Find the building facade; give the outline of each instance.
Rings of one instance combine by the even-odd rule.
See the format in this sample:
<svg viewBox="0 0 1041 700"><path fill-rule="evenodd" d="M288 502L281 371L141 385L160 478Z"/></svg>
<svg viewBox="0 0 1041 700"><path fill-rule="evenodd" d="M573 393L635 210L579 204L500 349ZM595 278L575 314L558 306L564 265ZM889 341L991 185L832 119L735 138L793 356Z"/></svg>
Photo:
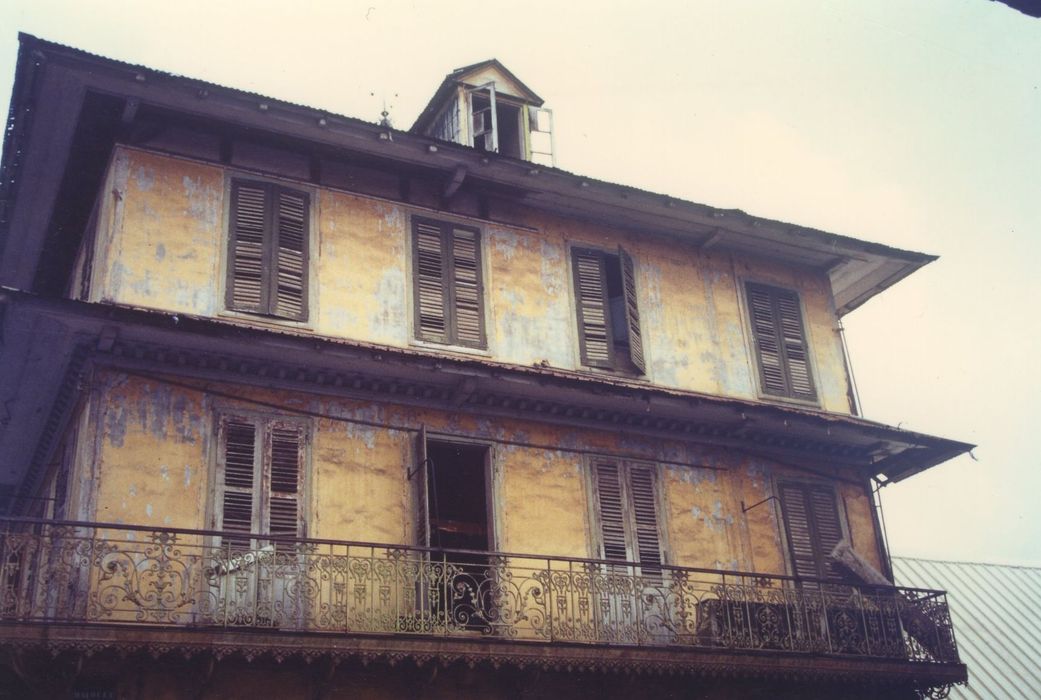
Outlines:
<svg viewBox="0 0 1041 700"><path fill-rule="evenodd" d="M495 60L450 73L409 132L127 65L23 36L3 160L2 274L4 519L0 610L9 686L44 696L159 697L472 695L476 696L915 697L964 681L943 592L892 587L873 489L945 461L972 446L874 423L859 417L839 330L839 317L934 258L585 178L553 168L552 116L535 93Z"/></svg>

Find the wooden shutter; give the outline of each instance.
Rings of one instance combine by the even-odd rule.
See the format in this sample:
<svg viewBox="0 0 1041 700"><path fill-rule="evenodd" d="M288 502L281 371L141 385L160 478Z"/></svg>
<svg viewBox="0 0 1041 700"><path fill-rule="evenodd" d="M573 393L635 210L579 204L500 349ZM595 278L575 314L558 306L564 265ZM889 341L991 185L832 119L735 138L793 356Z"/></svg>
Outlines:
<svg viewBox="0 0 1041 700"><path fill-rule="evenodd" d="M601 556L605 559L617 561L626 561L630 559L626 538L625 515L621 477L621 471L618 464L610 461L598 460L593 465L601 539Z"/></svg>
<svg viewBox="0 0 1041 700"><path fill-rule="evenodd" d="M842 578L829 558L830 553L843 537L833 489L829 486L800 484L788 482L779 485L781 503L794 575L798 577L816 577L838 579Z"/></svg>
<svg viewBox="0 0 1041 700"><path fill-rule="evenodd" d="M267 263L265 250L268 245L269 233L267 210L268 190L264 184L235 181L232 185L231 222L230 226L227 301L228 307L235 310L257 313L267 312L269 289L265 282Z"/></svg>
<svg viewBox="0 0 1041 700"><path fill-rule="evenodd" d="M427 439L425 425L422 425L416 439L415 454L416 463L409 473L409 478L412 483L412 490L414 501L414 529L416 544L423 547L429 547L431 543L429 516L429 477L428 473L429 461L427 450Z"/></svg>
<svg viewBox="0 0 1041 700"><path fill-rule="evenodd" d="M223 424L222 455L223 459L222 494L219 529L233 533L243 533L244 536L229 536L224 538L223 544L234 549L249 549L251 544L247 533L253 532L256 501L256 428L252 423L228 418Z"/></svg>
<svg viewBox="0 0 1041 700"><path fill-rule="evenodd" d="M309 197L306 193L279 187L271 184L237 180L232 182L227 295L227 306L233 310L277 316L297 320L306 320L308 309L308 277Z"/></svg>
<svg viewBox="0 0 1041 700"><path fill-rule="evenodd" d="M448 342L447 332L445 274L445 254L440 227L416 220L414 224L414 276L416 331L420 339L443 343Z"/></svg>
<svg viewBox="0 0 1041 700"><path fill-rule="evenodd" d="M792 397L813 400L816 396L809 364L808 353L799 299L795 292L777 289L775 295L778 323L787 372L790 393Z"/></svg>
<svg viewBox="0 0 1041 700"><path fill-rule="evenodd" d="M416 333L418 338L434 342L479 347L485 347L485 336L483 306L483 285L480 249L480 234L477 230L448 224L416 219L413 224L414 294Z"/></svg>
<svg viewBox="0 0 1041 700"><path fill-rule="evenodd" d="M271 313L277 316L299 320L307 320L307 290L309 198L305 193L275 187L276 192L274 229L276 234L272 243L271 277L270 282Z"/></svg>
<svg viewBox="0 0 1041 700"><path fill-rule="evenodd" d="M577 308L577 316L581 357L583 364L591 366L612 367L613 345L609 332L605 261L603 254L597 251L575 248L572 252L573 269Z"/></svg>
<svg viewBox="0 0 1041 700"><path fill-rule="evenodd" d="M649 465L629 465L629 490L632 503L633 537L636 547L636 559L640 562L641 574L654 576L661 574L662 557L657 514L655 479L655 468Z"/></svg>
<svg viewBox="0 0 1041 700"><path fill-rule="evenodd" d="M798 296L792 291L749 283L746 288L750 315L759 368L761 386L764 393L801 399L814 400L816 396L809 364L808 353Z"/></svg>
<svg viewBox="0 0 1041 700"><path fill-rule="evenodd" d="M623 284L625 316L628 334L630 359L633 365L642 373L646 372L640 324L640 317L637 303L634 264L632 259L625 250L619 247L618 255L620 264Z"/></svg>
<svg viewBox="0 0 1041 700"><path fill-rule="evenodd" d="M303 452L304 432L302 426L275 422L269 429L270 451L270 477L267 504L267 532L274 536L295 537L302 536L302 512L301 503L303 468Z"/></svg>
<svg viewBox="0 0 1041 700"><path fill-rule="evenodd" d="M451 295L452 299L453 341L459 344L482 347L484 343L484 329L482 303L483 287L481 274L479 233L474 230L455 227L452 231L452 276Z"/></svg>

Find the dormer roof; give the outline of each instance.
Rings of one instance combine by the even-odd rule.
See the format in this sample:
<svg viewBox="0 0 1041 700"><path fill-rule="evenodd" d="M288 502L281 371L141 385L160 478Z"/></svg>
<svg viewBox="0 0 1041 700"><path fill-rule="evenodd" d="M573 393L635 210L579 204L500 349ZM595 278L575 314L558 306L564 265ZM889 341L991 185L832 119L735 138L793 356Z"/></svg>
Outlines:
<svg viewBox="0 0 1041 700"><path fill-rule="evenodd" d="M458 68L447 74L409 131L418 134L426 130L451 94L459 87L475 87L491 82L495 83L496 92L516 98L524 103L540 108L545 101L539 96L496 59L493 58Z"/></svg>

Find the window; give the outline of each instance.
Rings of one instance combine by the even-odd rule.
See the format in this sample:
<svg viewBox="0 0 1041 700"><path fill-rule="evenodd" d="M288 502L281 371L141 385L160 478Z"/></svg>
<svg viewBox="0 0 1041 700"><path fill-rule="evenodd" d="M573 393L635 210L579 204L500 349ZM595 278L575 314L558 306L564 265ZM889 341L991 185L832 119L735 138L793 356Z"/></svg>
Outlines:
<svg viewBox="0 0 1041 700"><path fill-rule="evenodd" d="M642 575L661 576L663 560L657 502L657 468L651 464L623 462L606 458L595 458L592 463L592 475L595 511L599 538L599 557L613 561L630 561L639 562Z"/></svg>
<svg viewBox="0 0 1041 700"><path fill-rule="evenodd" d="M219 426L219 452L215 496L214 528L232 533L251 533L291 537L305 536L305 518L303 496L305 471L304 449L307 433L306 426L293 420L237 415L228 415L221 418ZM245 536L230 535L222 544L234 550L246 550L264 546Z"/></svg>
<svg viewBox="0 0 1041 700"><path fill-rule="evenodd" d="M797 577L813 577L838 580L843 578L828 555L843 538L834 491L830 485L781 482L778 487L793 574Z"/></svg>
<svg viewBox="0 0 1041 700"><path fill-rule="evenodd" d="M573 248L572 256L580 349L582 363L589 366L645 373L645 368L633 260L621 247L616 255L593 249Z"/></svg>
<svg viewBox="0 0 1041 700"><path fill-rule="evenodd" d="M483 302L483 286L480 245L480 233L477 229L449 223L416 218L413 221L413 269L415 332L418 339L432 342L481 348L486 347Z"/></svg>
<svg viewBox="0 0 1041 700"><path fill-rule="evenodd" d="M817 400L811 371L799 297L794 291L752 283L746 285L749 312L755 347L762 393L769 395L813 401Z"/></svg>
<svg viewBox="0 0 1041 700"><path fill-rule="evenodd" d="M308 275L309 197L307 193L264 182L233 180L231 188L231 203L226 301L228 309L305 322L308 316Z"/></svg>

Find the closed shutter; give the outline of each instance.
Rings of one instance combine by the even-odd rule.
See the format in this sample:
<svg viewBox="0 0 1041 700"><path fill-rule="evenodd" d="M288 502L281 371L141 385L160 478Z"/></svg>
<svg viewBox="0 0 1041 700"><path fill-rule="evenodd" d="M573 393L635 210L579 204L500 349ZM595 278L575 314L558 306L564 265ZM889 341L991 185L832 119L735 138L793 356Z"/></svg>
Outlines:
<svg viewBox="0 0 1041 700"><path fill-rule="evenodd" d="M485 347L485 335L483 305L483 287L479 231L449 224L416 219L413 225L413 260L415 321L417 338L433 342L480 347Z"/></svg>
<svg viewBox="0 0 1041 700"><path fill-rule="evenodd" d="M808 353L798 296L792 291L749 283L747 287L747 296L762 389L767 394L815 401L816 395L809 364Z"/></svg>
<svg viewBox="0 0 1041 700"><path fill-rule="evenodd" d="M594 464L594 474L602 547L601 555L604 559L616 561L628 561L630 558L626 540L625 513L623 505L623 496L620 466L613 462L597 460Z"/></svg>
<svg viewBox="0 0 1041 700"><path fill-rule="evenodd" d="M265 282L267 265L265 250L268 244L267 189L265 185L235 181L232 186L232 193L227 300L228 307L235 310L257 313L266 313L269 294L268 286Z"/></svg>
<svg viewBox="0 0 1041 700"><path fill-rule="evenodd" d="M636 558L640 563L641 573L646 576L660 576L661 572L662 558L657 514L655 480L655 469L647 465L629 465L629 482L632 505L634 536L637 551Z"/></svg>
<svg viewBox="0 0 1041 700"><path fill-rule="evenodd" d="M444 343L448 342L447 333L445 277L445 256L440 228L417 220L414 226L414 274L417 335L420 339Z"/></svg>
<svg viewBox="0 0 1041 700"><path fill-rule="evenodd" d="M477 231L455 227L452 231L452 293L455 342L462 345L484 346L484 334L482 304L483 293L480 262L480 245Z"/></svg>
<svg viewBox="0 0 1041 700"><path fill-rule="evenodd" d="M782 509L788 540L793 572L796 577L816 577L834 579L841 579L841 575L835 568L829 557L830 553L843 537L833 490L826 486L800 484L788 482L779 485Z"/></svg>
<svg viewBox="0 0 1041 700"><path fill-rule="evenodd" d="M619 248L619 258L621 269L625 306L625 317L628 334L630 359L633 365L642 373L646 372L640 324L640 317L637 302L634 265L632 258L623 249Z"/></svg>
<svg viewBox="0 0 1041 700"><path fill-rule="evenodd" d="M253 530L255 507L256 455L256 428L252 423L231 419L224 421L222 446L223 458L222 497L218 528L226 532L244 534L240 536L231 535L224 538L223 544L235 550L251 548L249 535Z"/></svg>
<svg viewBox="0 0 1041 700"><path fill-rule="evenodd" d="M275 536L292 537L302 536L301 507L301 487L303 467L303 429L299 425L275 423L270 427L270 488L267 505L268 533Z"/></svg>
<svg viewBox="0 0 1041 700"><path fill-rule="evenodd" d="M573 268L581 358L583 363L590 366L611 367L613 354L611 338L609 334L608 319L609 313L606 292L606 274L604 256L598 251L575 248L573 252Z"/></svg>
<svg viewBox="0 0 1041 700"><path fill-rule="evenodd" d="M778 322L789 382L789 390L792 397L813 400L816 396L809 365L808 352L799 300L794 292L786 290L775 290L776 305Z"/></svg>
<svg viewBox="0 0 1041 700"><path fill-rule="evenodd" d="M299 320L307 320L307 287L308 195L300 192L275 188L277 195L275 230L277 241L273 243L274 259L272 263L273 273L271 277L272 296L271 313L277 316Z"/></svg>
<svg viewBox="0 0 1041 700"><path fill-rule="evenodd" d="M236 180L232 183L227 295L227 306L234 310L275 316L296 320L307 320L309 198L306 193L279 187L271 184Z"/></svg>

